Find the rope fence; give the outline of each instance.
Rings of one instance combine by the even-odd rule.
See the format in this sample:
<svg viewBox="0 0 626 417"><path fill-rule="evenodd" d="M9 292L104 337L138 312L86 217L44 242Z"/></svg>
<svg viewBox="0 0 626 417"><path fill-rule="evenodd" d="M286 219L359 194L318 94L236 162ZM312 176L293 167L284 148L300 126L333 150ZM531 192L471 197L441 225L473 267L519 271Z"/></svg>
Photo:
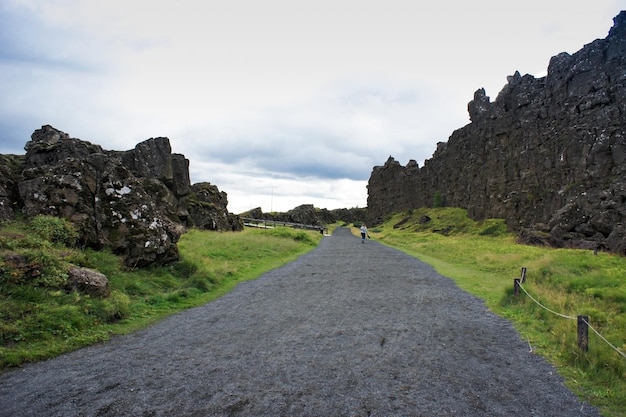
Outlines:
<svg viewBox="0 0 626 417"><path fill-rule="evenodd" d="M553 310L541 303L526 290L522 284L526 281L526 274L527 270L523 266L521 274L521 278L514 278L514 294L518 297L520 289L536 304L543 309L561 318L572 320L577 320L578 324L578 346L582 349L586 351L588 350L588 329L590 329L602 340L623 358L626 359L626 354L612 344L594 328L590 325L588 316L580 315L576 317L566 315Z"/></svg>

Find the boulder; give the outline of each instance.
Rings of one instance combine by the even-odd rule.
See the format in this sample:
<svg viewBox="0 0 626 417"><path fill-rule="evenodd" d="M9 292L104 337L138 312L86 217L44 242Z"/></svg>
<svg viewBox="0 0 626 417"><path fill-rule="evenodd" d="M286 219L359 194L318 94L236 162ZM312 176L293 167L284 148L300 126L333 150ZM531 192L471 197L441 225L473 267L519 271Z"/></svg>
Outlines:
<svg viewBox="0 0 626 417"><path fill-rule="evenodd" d="M68 272L68 284L71 289L85 293L93 296L102 297L108 296L110 292L109 281L105 275L95 270L85 268L71 267Z"/></svg>

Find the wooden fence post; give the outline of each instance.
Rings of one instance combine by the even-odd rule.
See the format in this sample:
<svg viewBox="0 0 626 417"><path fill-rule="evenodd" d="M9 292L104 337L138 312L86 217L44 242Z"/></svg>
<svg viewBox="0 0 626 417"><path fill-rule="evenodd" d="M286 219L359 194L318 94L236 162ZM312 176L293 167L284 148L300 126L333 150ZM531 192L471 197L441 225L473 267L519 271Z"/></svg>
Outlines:
<svg viewBox="0 0 626 417"><path fill-rule="evenodd" d="M514 294L515 296L519 296L520 290L520 280L519 278L515 278L514 281Z"/></svg>
<svg viewBox="0 0 626 417"><path fill-rule="evenodd" d="M526 281L526 275L527 269L526 267L522 267L521 270L521 283L525 283Z"/></svg>
<svg viewBox="0 0 626 417"><path fill-rule="evenodd" d="M577 339L579 348L586 352L588 349L588 316L579 315L577 318L577 335L578 335Z"/></svg>

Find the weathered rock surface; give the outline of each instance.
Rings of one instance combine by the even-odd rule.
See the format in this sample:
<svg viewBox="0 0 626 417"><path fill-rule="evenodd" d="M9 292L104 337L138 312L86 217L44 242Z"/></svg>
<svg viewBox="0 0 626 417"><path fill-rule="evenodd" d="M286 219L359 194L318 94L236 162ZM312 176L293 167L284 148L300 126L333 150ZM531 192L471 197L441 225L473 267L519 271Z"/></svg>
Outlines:
<svg viewBox="0 0 626 417"><path fill-rule="evenodd" d="M14 217L15 213L16 203L19 199L16 180L19 178L21 170L24 164L24 156L10 155L0 155L0 219L9 219Z"/></svg>
<svg viewBox="0 0 626 417"><path fill-rule="evenodd" d="M127 267L141 267L153 264L166 264L178 259L177 241L187 227L208 228L214 230L242 230L243 224L237 217L228 215L226 194L213 189L197 198L191 198L193 191L207 189L206 185L191 186L189 176L188 161L183 155L171 153L169 138L152 138L138 144L132 151L108 151L95 144L75 138L50 126L44 126L34 132L29 142L25 144L26 155L22 158L2 155L3 161L10 162L0 168L0 216L11 219L17 209L29 217L43 214L67 218L77 227L82 245L98 248L107 247L124 257ZM216 219L210 223L204 219Z"/></svg>
<svg viewBox="0 0 626 417"><path fill-rule="evenodd" d="M561 53L550 60L547 76L540 78L514 73L493 103L480 88L468 106L471 123L453 132L447 143L439 143L432 157L420 168L414 160L403 167L391 156L383 166L374 167L368 185L368 217L370 221L379 221L390 213L423 206L432 206L436 198L445 205L466 208L471 217L478 220L491 217L504 218L512 229L522 230L529 241L543 241L544 237L553 245L563 247L604 247L611 251L626 254L626 146L626 12L622 11L614 20L614 24L606 38L593 41L574 54ZM530 236L536 232L536 239Z"/></svg>

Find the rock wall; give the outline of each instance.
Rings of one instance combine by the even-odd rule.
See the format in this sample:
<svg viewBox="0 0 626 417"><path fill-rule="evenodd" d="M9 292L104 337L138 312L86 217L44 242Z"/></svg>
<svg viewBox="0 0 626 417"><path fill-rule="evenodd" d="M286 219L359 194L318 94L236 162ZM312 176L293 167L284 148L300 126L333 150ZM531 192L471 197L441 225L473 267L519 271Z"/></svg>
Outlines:
<svg viewBox="0 0 626 417"><path fill-rule="evenodd" d="M614 24L606 38L593 41L574 54L561 53L550 60L546 77L540 78L514 73L493 103L480 88L468 106L471 123L453 132L447 143L439 143L432 157L420 168L414 160L403 167L391 157L381 166L374 167L368 183L368 217L371 222L381 221L388 213L437 204L466 208L471 217L478 220L491 217L504 218L512 229L524 231L525 236L540 237L554 246L577 247L605 247L612 251L626 254L626 59L626 12L622 11L614 20Z"/></svg>
<svg viewBox="0 0 626 417"><path fill-rule="evenodd" d="M71 137L67 134L50 126L44 126L35 131L25 146L26 156L1 155L3 164L0 173L0 216L5 219L12 218L18 211L29 217L41 214L68 218L80 232L82 245L97 248L107 247L125 258L125 264L130 267L142 267L153 264L166 264L178 259L177 241L188 226L218 230L241 230L244 226L237 216L230 215L227 210L227 196L208 183L191 185L187 160L183 155L171 153L169 138L152 138L138 144L134 149L126 151L108 151L92 143Z"/></svg>

